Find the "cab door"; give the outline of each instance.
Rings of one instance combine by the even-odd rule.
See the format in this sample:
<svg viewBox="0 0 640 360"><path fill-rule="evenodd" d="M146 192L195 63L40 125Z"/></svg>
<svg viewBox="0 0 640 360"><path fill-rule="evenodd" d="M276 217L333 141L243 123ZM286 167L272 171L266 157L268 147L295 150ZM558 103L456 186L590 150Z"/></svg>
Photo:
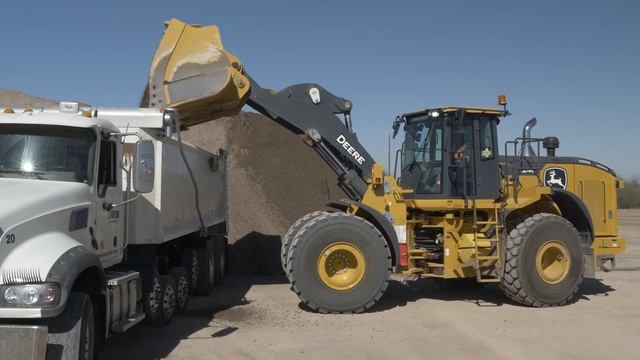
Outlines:
<svg viewBox="0 0 640 360"><path fill-rule="evenodd" d="M476 153L474 159L476 163L475 170L476 175L475 177L477 193L477 198L488 199L497 199L500 194L500 172L498 158L498 154L496 124L497 120L495 116L477 115L474 118L474 141L476 144Z"/></svg>
<svg viewBox="0 0 640 360"><path fill-rule="evenodd" d="M104 137L103 136L99 142L99 151L97 175L95 194L96 198L95 205L95 227L90 230L92 238L92 244L105 268L118 262L122 259L124 234L124 207L110 207L110 205L121 202L123 198L122 183L120 167L121 150L117 142Z"/></svg>
<svg viewBox="0 0 640 360"><path fill-rule="evenodd" d="M452 195L466 198L495 199L500 195L500 174L498 161L496 127L497 120L495 116L488 116L483 114L467 113L463 110L459 110L452 122L450 147L451 159L451 165Z"/></svg>

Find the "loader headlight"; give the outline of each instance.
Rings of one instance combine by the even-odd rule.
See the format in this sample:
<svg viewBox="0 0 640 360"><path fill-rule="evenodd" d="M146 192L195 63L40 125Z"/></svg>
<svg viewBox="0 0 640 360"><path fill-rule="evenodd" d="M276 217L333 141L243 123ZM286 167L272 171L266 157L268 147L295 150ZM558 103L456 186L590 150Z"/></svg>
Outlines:
<svg viewBox="0 0 640 360"><path fill-rule="evenodd" d="M0 305L14 307L35 307L54 306L59 303L61 291L59 285L54 283L43 283L40 284L6 285L0 286Z"/></svg>

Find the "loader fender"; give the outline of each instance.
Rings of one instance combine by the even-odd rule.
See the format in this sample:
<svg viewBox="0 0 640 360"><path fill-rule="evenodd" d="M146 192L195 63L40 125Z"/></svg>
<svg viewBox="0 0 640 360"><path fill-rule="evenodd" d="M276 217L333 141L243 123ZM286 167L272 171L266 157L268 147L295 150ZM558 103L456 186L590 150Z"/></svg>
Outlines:
<svg viewBox="0 0 640 360"><path fill-rule="evenodd" d="M573 193L565 190L553 190L550 196L559 208L563 217L570 222L579 232L583 247L585 262L585 268L584 277L591 278L595 277L595 259L593 249L591 248L594 238L594 230L592 220L588 209L582 200Z"/></svg>
<svg viewBox="0 0 640 360"><path fill-rule="evenodd" d="M562 216L572 223L581 234L588 233L590 238L589 240L589 244L585 244L590 246L593 239L594 232L592 220L588 209L582 200L572 193L565 190L553 190L550 196L558 206L562 214Z"/></svg>
<svg viewBox="0 0 640 360"><path fill-rule="evenodd" d="M391 252L392 266L397 267L400 263L400 254L398 238L393 226L391 222L382 214L373 208L360 202L345 199L335 203L328 204L332 207L344 211L350 206L355 204L358 208L357 215L365 219L370 222L381 232L389 246Z"/></svg>

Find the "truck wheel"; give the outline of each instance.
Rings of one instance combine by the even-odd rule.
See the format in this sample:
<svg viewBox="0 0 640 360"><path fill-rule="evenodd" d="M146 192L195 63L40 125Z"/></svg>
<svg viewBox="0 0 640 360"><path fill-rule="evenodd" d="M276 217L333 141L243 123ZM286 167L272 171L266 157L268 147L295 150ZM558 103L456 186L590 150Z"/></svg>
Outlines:
<svg viewBox="0 0 640 360"><path fill-rule="evenodd" d="M162 317L162 295L163 295L161 283L158 275L154 274L152 282L152 289L151 289L143 294L143 308L146 315L145 320L148 323L152 325L159 326L163 324Z"/></svg>
<svg viewBox="0 0 640 360"><path fill-rule="evenodd" d="M216 264L214 278L215 285L220 285L224 282L224 278L226 274L226 268L227 246L227 240L225 236L214 236L215 254L215 266Z"/></svg>
<svg viewBox="0 0 640 360"><path fill-rule="evenodd" d="M291 243L298 232L309 220L313 218L326 213L325 211L315 211L307 214L298 219L288 230L282 239L281 252L281 262L284 273L288 275L287 266L287 256Z"/></svg>
<svg viewBox="0 0 640 360"><path fill-rule="evenodd" d="M327 213L311 219L298 232L291 244L288 254L288 271L292 289L309 308L324 313L359 313L369 308L382 296L388 284L392 267L390 251L385 240L376 227L363 218L342 213Z"/></svg>
<svg viewBox="0 0 640 360"><path fill-rule="evenodd" d="M583 278L584 270L584 261L582 245L577 231L573 225L565 219L559 216L544 213L531 216L510 232L507 238L505 253L505 270L502 279L501 286L506 296L519 303L530 306L537 307L556 306L563 305L573 300Z"/></svg>
<svg viewBox="0 0 640 360"><path fill-rule="evenodd" d="M68 299L62 314L50 320L47 324L49 329L48 342L48 348L46 359L75 359L90 360L94 359L95 351L95 326L94 309L93 304L89 295L81 292L71 292Z"/></svg>
<svg viewBox="0 0 640 360"><path fill-rule="evenodd" d="M176 312L185 312L186 306L189 296L190 290L187 272L184 268L180 267L172 267L169 271L169 273L173 278L174 281L176 294L175 293L176 301Z"/></svg>
<svg viewBox="0 0 640 360"><path fill-rule="evenodd" d="M182 267L186 270L189 284L190 293L194 293L197 286L199 275L198 253L196 249L190 248L183 248L181 255L181 263Z"/></svg>
<svg viewBox="0 0 640 360"><path fill-rule="evenodd" d="M161 318L164 325L168 324L171 322L176 311L176 286L173 277L169 275L163 275L159 277L162 294Z"/></svg>
<svg viewBox="0 0 640 360"><path fill-rule="evenodd" d="M199 295L209 295L212 291L215 284L215 271L216 267L215 260L214 241L211 239L206 239L202 248L197 249L198 259L198 279L195 292Z"/></svg>

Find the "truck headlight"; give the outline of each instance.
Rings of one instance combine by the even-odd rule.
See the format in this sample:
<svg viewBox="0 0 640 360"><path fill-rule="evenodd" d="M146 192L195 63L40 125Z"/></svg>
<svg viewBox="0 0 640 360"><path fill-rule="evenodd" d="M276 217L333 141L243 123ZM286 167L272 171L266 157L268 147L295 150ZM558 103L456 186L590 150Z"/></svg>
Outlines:
<svg viewBox="0 0 640 360"><path fill-rule="evenodd" d="M55 283L43 283L41 284L4 285L0 287L0 305L15 307L35 307L54 306L59 303L61 291L59 285Z"/></svg>

